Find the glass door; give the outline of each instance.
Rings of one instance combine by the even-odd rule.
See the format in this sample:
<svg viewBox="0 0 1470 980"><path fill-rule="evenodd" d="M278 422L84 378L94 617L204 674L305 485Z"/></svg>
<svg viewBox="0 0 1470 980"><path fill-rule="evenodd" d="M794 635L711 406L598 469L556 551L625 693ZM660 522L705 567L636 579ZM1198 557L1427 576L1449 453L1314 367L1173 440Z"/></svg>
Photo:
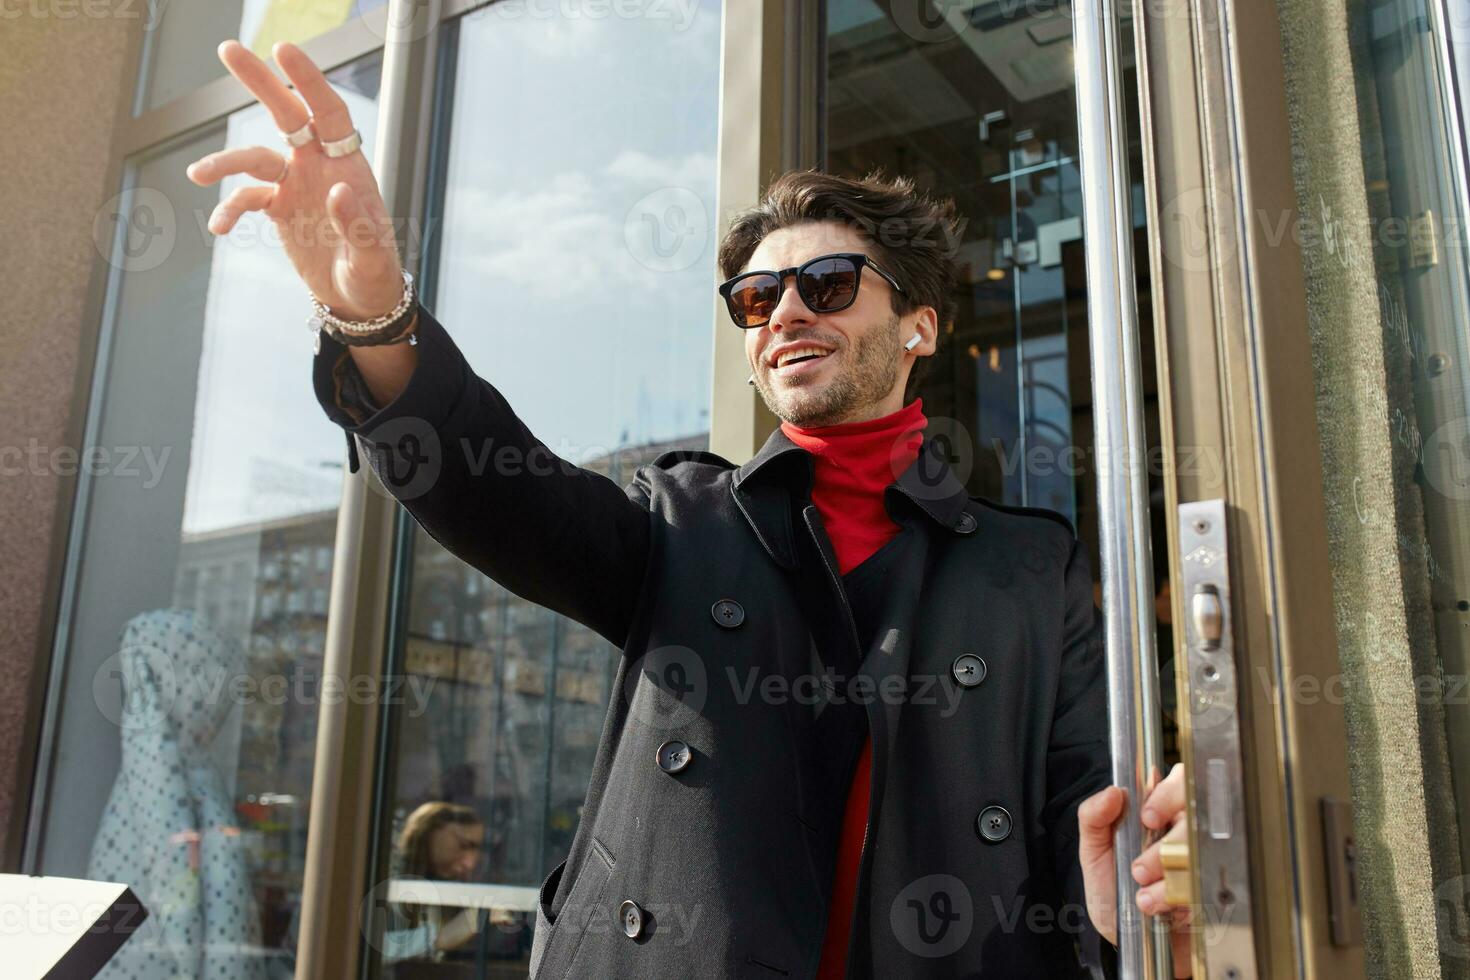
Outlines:
<svg viewBox="0 0 1470 980"><path fill-rule="evenodd" d="M1175 711L1169 555L1149 279L1146 260L1111 295L1130 300L1141 323L1123 322L1109 303L1096 304L1100 289L1084 237L1084 190L1079 99L1074 12L1065 4L948 3L938 17L923 3L829 0L825 7L822 132L825 169L858 178L875 169L913 178L923 191L954 199L965 220L957 240L947 243L962 275L955 318L941 325L941 342L917 388L932 433L941 433L952 446L951 463L973 494L1004 504L1052 509L1070 520L1091 555L1095 594L1106 615L1131 615L1132 638L1110 641L1123 676L1113 673L1116 782L1145 788L1180 758ZM1114 249L1131 234L1133 254L1149 255L1132 45L1125 16L1115 81L1127 176L1117 187L1129 217L1120 231L1100 221L1094 246ZM1124 380L1117 349L1093 350L1092 334L1115 323L1132 338L1137 399L1120 408ZM1138 426L1131 449L1110 438L1100 452L1093 435L1111 416L1127 415ZM1134 482L1120 495L1100 480L1131 451L1140 454ZM1120 928L1142 938L1124 858ZM1160 932L1146 952L1157 975L1172 975ZM1104 545L1132 527L1131 564ZM1136 837L1118 848L1136 854L1146 843ZM1102 583L1110 568L1121 577L1109 591ZM1136 940L1123 937L1125 957Z"/></svg>

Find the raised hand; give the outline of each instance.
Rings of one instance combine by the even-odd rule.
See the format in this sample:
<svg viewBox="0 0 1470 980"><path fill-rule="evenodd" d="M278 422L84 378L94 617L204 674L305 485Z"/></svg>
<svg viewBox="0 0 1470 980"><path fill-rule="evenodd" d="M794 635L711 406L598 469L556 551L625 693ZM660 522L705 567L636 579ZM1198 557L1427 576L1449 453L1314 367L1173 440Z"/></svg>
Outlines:
<svg viewBox="0 0 1470 980"><path fill-rule="evenodd" d="M221 43L217 53L228 70L268 109L282 133L292 133L311 123L316 138L298 147L255 146L218 151L191 163L185 173L202 187L242 172L267 183L237 188L215 208L206 226L215 235L227 235L246 211L261 211L274 221L291 262L312 293L334 313L347 319L364 320L392 311L405 288L393 228L374 175L361 149L339 157L328 156L321 144L350 136L355 128L346 105L317 66L297 46L283 41L273 46L272 55L295 87L294 94L258 56L233 39Z"/></svg>

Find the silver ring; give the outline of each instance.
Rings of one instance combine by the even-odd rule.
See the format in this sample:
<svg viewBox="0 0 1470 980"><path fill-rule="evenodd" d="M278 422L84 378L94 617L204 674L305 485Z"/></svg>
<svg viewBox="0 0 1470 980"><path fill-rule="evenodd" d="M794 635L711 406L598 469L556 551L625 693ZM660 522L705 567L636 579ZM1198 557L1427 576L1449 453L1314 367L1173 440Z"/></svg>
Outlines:
<svg viewBox="0 0 1470 980"><path fill-rule="evenodd" d="M307 144L316 138L313 127L311 118L299 129L289 133L281 131L280 135L285 142L294 148L298 148Z"/></svg>
<svg viewBox="0 0 1470 980"><path fill-rule="evenodd" d="M323 152L329 157L342 157L357 151L361 145L361 138L359 130L355 129L350 135L339 140L327 141L320 141Z"/></svg>
<svg viewBox="0 0 1470 980"><path fill-rule="evenodd" d="M286 178L289 171L290 161L289 157L283 157L283 167L281 173L273 182L278 185L282 183Z"/></svg>

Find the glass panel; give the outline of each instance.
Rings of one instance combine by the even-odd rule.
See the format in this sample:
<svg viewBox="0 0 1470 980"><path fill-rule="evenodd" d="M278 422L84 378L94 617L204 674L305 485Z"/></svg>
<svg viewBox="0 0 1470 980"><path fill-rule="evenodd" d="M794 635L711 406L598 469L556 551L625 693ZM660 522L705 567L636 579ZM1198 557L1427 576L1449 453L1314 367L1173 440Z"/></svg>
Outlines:
<svg viewBox="0 0 1470 980"><path fill-rule="evenodd" d="M211 150L270 142L274 129L267 112L253 105L211 129L137 161L129 195L97 231L103 240L120 231L111 329L106 332L97 427L88 437L95 463L84 478L72 612L61 628L65 671L49 792L43 804L42 873L127 882L153 913L101 976L286 978L293 974L292 924L300 899L318 708L331 691L318 691L341 479L341 436L301 422L320 411L298 365L311 351L304 320L310 306L268 219L250 212L225 240L203 230L214 205L248 177L201 189L185 178L185 166ZM332 75L372 147L379 65L374 58ZM283 357L299 369L281 371Z"/></svg>
<svg viewBox="0 0 1470 980"><path fill-rule="evenodd" d="M451 115L443 145L433 309L477 370L500 391L531 430L561 456L625 484L637 467L668 448L707 448L712 356L713 211L718 101L720 7L701 3L688 20L654 17L521 18L492 6L459 20L446 37L455 61ZM414 524L403 671L422 699L397 709L380 842L387 892L385 932L370 943L384 976L526 976L537 887L568 852L585 796L619 651L585 627L526 602L450 555Z"/></svg>
<svg viewBox="0 0 1470 980"><path fill-rule="evenodd" d="M139 6L138 16L146 17L146 36L137 105L140 113L159 107L227 74L215 51L222 41L234 38L269 62L271 46L278 41L301 43L332 30L367 11L387 4L386 0L166 0L147 0ZM273 132L270 145L278 145Z"/></svg>
<svg viewBox="0 0 1470 980"><path fill-rule="evenodd" d="M1007 504L1049 508L1066 515L1090 550L1094 575L1099 568L1085 278L1069 8L1052 4L948 4L937 19L920 0L828 0L825 139L828 171L860 178L874 168L912 177L921 189L954 199L966 224L953 254L962 271L957 315L945 325L930 371L917 390L932 431L952 432L956 449L952 462L972 493ZM1166 763L1177 761L1167 554L1158 413L1137 116L1130 98L1128 119L1145 420L1151 493ZM1120 39L1127 92L1137 91L1127 30Z"/></svg>

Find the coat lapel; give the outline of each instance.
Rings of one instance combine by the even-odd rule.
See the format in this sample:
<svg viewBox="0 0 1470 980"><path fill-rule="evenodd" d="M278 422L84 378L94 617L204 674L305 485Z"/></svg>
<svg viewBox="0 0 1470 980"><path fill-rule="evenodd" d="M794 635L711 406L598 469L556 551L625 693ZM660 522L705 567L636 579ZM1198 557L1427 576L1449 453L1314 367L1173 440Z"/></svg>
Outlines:
<svg viewBox="0 0 1470 980"><path fill-rule="evenodd" d="M737 468L730 488L737 506L768 554L783 568L794 571L798 564L792 517L794 501L809 500L814 477L815 457L789 439L779 425L751 459ZM942 444L926 437L914 462L885 490L885 506L890 516L901 525L903 508L914 508L941 527L956 533L966 533L965 512L969 494L946 460ZM970 517L968 530L974 530L974 520Z"/></svg>

